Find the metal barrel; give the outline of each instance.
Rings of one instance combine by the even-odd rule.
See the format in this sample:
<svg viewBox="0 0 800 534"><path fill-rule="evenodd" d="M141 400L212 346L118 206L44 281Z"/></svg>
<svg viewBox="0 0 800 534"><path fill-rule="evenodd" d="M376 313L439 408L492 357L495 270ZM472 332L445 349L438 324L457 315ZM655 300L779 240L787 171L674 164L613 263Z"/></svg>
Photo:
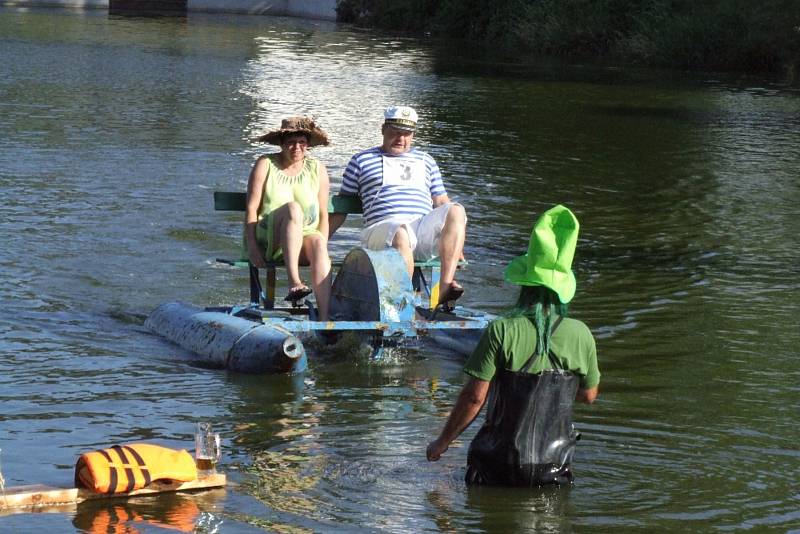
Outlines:
<svg viewBox="0 0 800 534"><path fill-rule="evenodd" d="M393 248L376 251L356 247L347 254L332 284L330 308L330 315L333 321L372 321L387 324L387 329L380 332L361 333L362 346L370 348L374 360L382 359L385 347L393 347L399 342L406 342L417 337L417 332L412 328L395 326L413 320L415 316L415 299L410 278L406 269L406 265L401 255Z"/></svg>
<svg viewBox="0 0 800 534"><path fill-rule="evenodd" d="M247 373L290 373L301 372L307 368L307 359L302 342L286 330L277 326L263 324L217 311L206 311L200 308L180 302L170 302L161 305L150 314L145 323L148 329L193 353L197 362L205 366Z"/></svg>

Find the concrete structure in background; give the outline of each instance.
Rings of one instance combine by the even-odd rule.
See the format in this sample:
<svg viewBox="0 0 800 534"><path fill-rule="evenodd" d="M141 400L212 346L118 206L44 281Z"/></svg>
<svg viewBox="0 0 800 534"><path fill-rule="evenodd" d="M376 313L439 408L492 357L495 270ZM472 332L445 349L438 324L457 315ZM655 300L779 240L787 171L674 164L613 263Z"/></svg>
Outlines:
<svg viewBox="0 0 800 534"><path fill-rule="evenodd" d="M336 0L273 0L269 1L263 0L188 0L188 11L196 11L255 14L262 15L283 15L336 21Z"/></svg>
<svg viewBox="0 0 800 534"><path fill-rule="evenodd" d="M260 15L291 16L336 21L336 0L0 0L0 6L13 7L58 7L96 9L106 9L117 12L134 13L138 11L147 12L163 11L169 13L184 12L232 13Z"/></svg>
<svg viewBox="0 0 800 534"><path fill-rule="evenodd" d="M108 9L109 5L109 0L0 0L0 6L7 7L58 7L104 9Z"/></svg>

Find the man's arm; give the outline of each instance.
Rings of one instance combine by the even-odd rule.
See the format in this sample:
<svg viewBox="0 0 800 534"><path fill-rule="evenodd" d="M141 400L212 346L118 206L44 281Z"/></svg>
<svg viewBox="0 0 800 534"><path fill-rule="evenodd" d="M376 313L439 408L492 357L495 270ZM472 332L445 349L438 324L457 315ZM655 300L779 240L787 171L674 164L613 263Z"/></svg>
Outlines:
<svg viewBox="0 0 800 534"><path fill-rule="evenodd" d="M436 461L449 448L449 444L454 440L469 426L479 413L486 399L490 382L471 377L469 381L462 389L454 407L439 437L428 445L426 453L428 461Z"/></svg>
<svg viewBox="0 0 800 534"><path fill-rule="evenodd" d="M436 208L442 205L450 202L450 200L447 194L442 194L444 195L440 195L434 196L432 198L432 203L434 208Z"/></svg>
<svg viewBox="0 0 800 534"><path fill-rule="evenodd" d="M587 326L583 324L586 340L585 345L587 349L587 360L585 366L585 371L586 375L581 379L581 384L575 398L575 402L581 402L587 404L592 404L595 400L599 392L599 385L601 377L599 369L595 341ZM585 387L590 385L592 387Z"/></svg>

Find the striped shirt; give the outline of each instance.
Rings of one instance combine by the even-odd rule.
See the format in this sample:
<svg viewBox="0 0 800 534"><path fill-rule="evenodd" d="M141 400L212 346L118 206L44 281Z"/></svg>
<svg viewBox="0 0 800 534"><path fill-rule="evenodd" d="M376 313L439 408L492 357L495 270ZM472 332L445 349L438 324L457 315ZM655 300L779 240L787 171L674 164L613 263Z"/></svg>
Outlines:
<svg viewBox="0 0 800 534"><path fill-rule="evenodd" d="M344 172L340 193L360 196L363 207L364 226L369 226L391 217L410 221L421 217L432 211L432 197L446 195L445 189L439 168L434 159L428 154L415 148L403 154L395 156L386 154L377 146L355 154L351 159ZM384 165L391 169L406 165L406 178L384 177ZM419 169L420 176L415 180L407 178L411 168Z"/></svg>

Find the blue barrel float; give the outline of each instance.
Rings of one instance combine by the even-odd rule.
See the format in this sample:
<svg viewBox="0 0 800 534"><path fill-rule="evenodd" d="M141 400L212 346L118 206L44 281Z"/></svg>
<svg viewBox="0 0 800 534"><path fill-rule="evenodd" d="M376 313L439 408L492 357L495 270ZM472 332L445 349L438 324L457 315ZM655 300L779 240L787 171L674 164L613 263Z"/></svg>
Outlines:
<svg viewBox="0 0 800 534"><path fill-rule="evenodd" d="M145 323L147 328L195 354L197 363L210 367L248 373L290 373L301 372L307 368L307 359L303 343L280 325L264 324L219 311L208 311L182 302L170 302L161 305L150 314Z"/></svg>

